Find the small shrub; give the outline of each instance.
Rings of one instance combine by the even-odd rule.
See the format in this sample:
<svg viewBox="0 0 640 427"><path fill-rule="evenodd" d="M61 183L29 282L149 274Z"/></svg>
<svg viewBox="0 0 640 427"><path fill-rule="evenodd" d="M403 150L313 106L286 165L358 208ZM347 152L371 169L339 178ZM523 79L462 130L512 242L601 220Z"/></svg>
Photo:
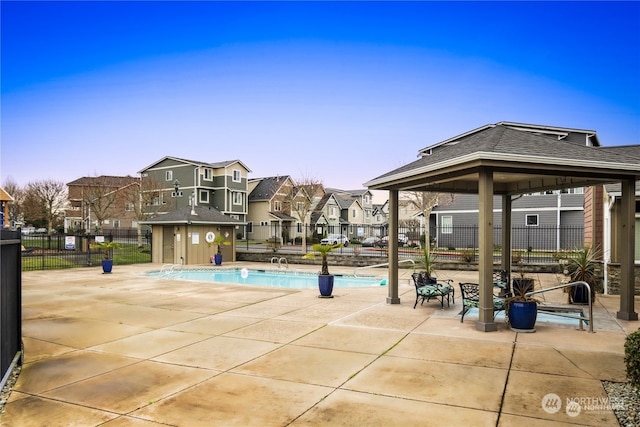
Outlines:
<svg viewBox="0 0 640 427"><path fill-rule="evenodd" d="M460 255L461 259L465 262L470 263L475 260L475 250L473 249L464 249L460 251Z"/></svg>
<svg viewBox="0 0 640 427"><path fill-rule="evenodd" d="M520 264L523 260L523 251L519 250L515 250L513 251L512 252L512 264Z"/></svg>
<svg viewBox="0 0 640 427"><path fill-rule="evenodd" d="M626 339L624 347L625 351L625 355L624 362L625 360L627 378L632 386L640 390L640 328L638 330L628 335Z"/></svg>

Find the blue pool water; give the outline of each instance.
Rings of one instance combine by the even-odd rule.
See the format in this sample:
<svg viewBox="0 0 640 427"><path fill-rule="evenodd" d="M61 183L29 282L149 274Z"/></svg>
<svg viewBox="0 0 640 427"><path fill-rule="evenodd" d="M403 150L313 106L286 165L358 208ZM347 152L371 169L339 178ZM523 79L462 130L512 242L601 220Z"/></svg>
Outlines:
<svg viewBox="0 0 640 427"><path fill-rule="evenodd" d="M578 327L580 321L577 319L563 317L541 312L537 312L536 323L541 323L556 324L566 326L573 326ZM478 308L471 308L465 315L465 321L469 315L474 316L477 318L478 314ZM500 312L496 314L495 319L496 321L505 322L504 312ZM585 323L583 326L584 328L588 328Z"/></svg>
<svg viewBox="0 0 640 427"><path fill-rule="evenodd" d="M317 288L318 284L317 274L292 271L279 271L248 269L220 269L205 268L201 269L187 269L170 272L153 271L146 274L151 277L161 277L182 280L206 281L268 287L289 288ZM334 282L334 288L357 287L372 287L386 284L386 280L369 276L365 277L342 275L335 275Z"/></svg>

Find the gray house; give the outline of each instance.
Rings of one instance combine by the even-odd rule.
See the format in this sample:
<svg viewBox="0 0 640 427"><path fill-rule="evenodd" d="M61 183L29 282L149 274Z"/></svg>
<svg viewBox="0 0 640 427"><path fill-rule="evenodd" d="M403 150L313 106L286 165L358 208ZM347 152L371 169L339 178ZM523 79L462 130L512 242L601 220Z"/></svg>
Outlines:
<svg viewBox="0 0 640 427"><path fill-rule="evenodd" d="M582 187L525 194L517 197L512 202L512 220L511 224L513 229L512 248L520 250L530 249L537 250L570 250L583 245L584 211L584 192ZM477 229L479 223L478 196L474 194L457 194L448 205L434 207L430 216L430 235L439 247L452 247L456 248L477 247L477 236L469 230ZM502 202L500 197L494 196L493 207L494 245L500 245L502 221Z"/></svg>
<svg viewBox="0 0 640 427"><path fill-rule="evenodd" d="M153 204L162 206L154 211L162 214L186 206L201 206L214 208L223 214L242 222L246 221L248 206L247 198L248 192L248 173L252 172L239 160L233 160L209 163L166 156L139 171L143 184L143 191L154 192Z"/></svg>

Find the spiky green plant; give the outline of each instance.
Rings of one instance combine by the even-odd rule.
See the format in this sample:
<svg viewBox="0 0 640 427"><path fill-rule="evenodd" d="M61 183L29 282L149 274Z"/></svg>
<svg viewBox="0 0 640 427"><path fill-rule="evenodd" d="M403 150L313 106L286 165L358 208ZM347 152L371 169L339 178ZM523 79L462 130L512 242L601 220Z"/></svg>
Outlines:
<svg viewBox="0 0 640 427"><path fill-rule="evenodd" d="M339 243L335 245L330 245L314 244L311 248L313 252L311 252L303 256L303 258L308 259L313 259L316 255L320 255L322 260L321 275L329 275L327 256L331 252L336 249L342 247L342 244Z"/></svg>

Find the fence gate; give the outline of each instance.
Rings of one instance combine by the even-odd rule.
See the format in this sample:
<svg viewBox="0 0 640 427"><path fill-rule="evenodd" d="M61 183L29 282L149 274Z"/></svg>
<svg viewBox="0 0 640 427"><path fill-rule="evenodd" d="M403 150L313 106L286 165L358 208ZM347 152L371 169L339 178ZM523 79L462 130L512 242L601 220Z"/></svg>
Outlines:
<svg viewBox="0 0 640 427"><path fill-rule="evenodd" d="M15 365L22 363L21 328L21 238L20 231L0 230L0 373L1 377L0 390L4 387Z"/></svg>

